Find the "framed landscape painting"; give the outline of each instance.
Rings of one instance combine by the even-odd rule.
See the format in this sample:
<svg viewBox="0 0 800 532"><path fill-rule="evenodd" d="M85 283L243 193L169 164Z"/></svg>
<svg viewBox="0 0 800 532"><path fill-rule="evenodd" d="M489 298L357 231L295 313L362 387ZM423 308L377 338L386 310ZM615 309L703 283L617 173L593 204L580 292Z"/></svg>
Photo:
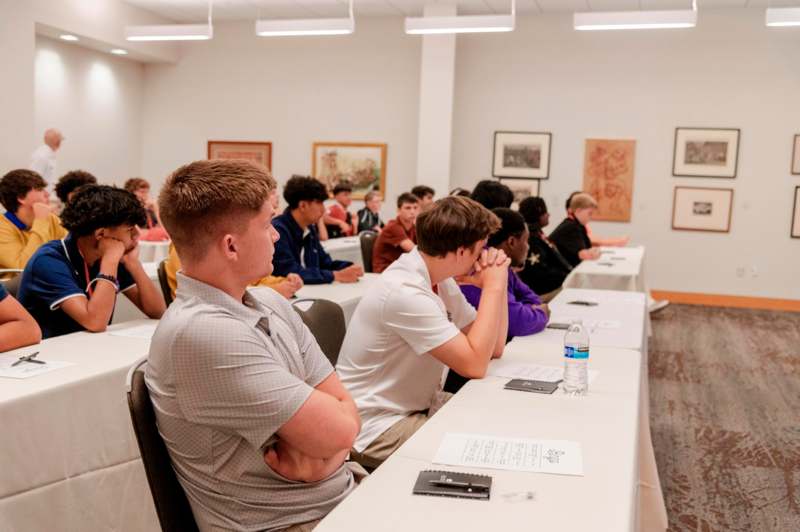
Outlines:
<svg viewBox="0 0 800 532"><path fill-rule="evenodd" d="M230 141L208 140L207 145L207 157L209 160L214 159L241 159L248 160L268 170L271 170L272 149L272 142Z"/></svg>
<svg viewBox="0 0 800 532"><path fill-rule="evenodd" d="M672 229L677 230L720 232L726 233L730 231L733 200L733 189L689 187L683 187L677 186L674 191L673 215L672 220Z"/></svg>
<svg viewBox="0 0 800 532"><path fill-rule="evenodd" d="M494 136L493 163L492 176L502 178L543 179L549 178L551 132L525 132L495 131Z"/></svg>
<svg viewBox="0 0 800 532"><path fill-rule="evenodd" d="M704 128L676 128L673 161L673 175L687 177L706 177L735 178L737 173L740 129Z"/></svg>
<svg viewBox="0 0 800 532"><path fill-rule="evenodd" d="M522 200L528 197L535 197L540 195L540 181L531 179L500 179L502 183L510 188L514 195L514 200L512 206L517 207Z"/></svg>
<svg viewBox="0 0 800 532"><path fill-rule="evenodd" d="M583 191L591 194L598 203L598 207L594 213L593 218L600 221L610 221L629 222L631 218L636 140L596 139L586 139L584 169Z"/></svg>
<svg viewBox="0 0 800 532"><path fill-rule="evenodd" d="M800 238L800 186L795 188L794 201L793 213L792 218L792 225L791 238Z"/></svg>
<svg viewBox="0 0 800 532"><path fill-rule="evenodd" d="M794 175L800 175L800 134L794 136L792 162L792 166L791 173Z"/></svg>
<svg viewBox="0 0 800 532"><path fill-rule="evenodd" d="M314 142L312 149L312 176L323 182L330 192L340 182L349 182L353 188L352 198L362 200L367 193L374 190L386 194L386 172L387 144L381 143Z"/></svg>

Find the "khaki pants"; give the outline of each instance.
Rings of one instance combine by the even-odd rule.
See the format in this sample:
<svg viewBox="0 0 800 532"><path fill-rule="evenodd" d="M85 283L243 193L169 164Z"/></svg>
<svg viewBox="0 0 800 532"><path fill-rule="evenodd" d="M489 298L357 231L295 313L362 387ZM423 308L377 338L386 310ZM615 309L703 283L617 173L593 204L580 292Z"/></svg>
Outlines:
<svg viewBox="0 0 800 532"><path fill-rule="evenodd" d="M282 530L281 532L311 532L320 523L322 519L318 519L312 521L296 524ZM368 474L360 465L351 461L345 464L351 471L356 484L359 484Z"/></svg>
<svg viewBox="0 0 800 532"><path fill-rule="evenodd" d="M397 422L388 429L377 438L365 449L363 453L359 453L353 449L351 451L351 460L357 462L369 470L375 469L379 466L423 425L428 420L428 416L427 412L417 412L406 417Z"/></svg>

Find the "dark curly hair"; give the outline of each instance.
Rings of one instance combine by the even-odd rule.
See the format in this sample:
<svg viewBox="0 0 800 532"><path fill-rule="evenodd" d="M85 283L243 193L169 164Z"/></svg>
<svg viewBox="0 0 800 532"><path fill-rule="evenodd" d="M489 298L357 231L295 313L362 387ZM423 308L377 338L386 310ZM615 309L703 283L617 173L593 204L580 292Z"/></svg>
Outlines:
<svg viewBox="0 0 800 532"><path fill-rule="evenodd" d="M470 197L490 210L500 207L509 208L513 202L514 196L509 187L496 180L480 180L473 190Z"/></svg>
<svg viewBox="0 0 800 532"><path fill-rule="evenodd" d="M35 171L24 169L18 169L7 172L0 181L0 203L8 212L15 213L19 208L19 199L25 196L32 190L40 190L47 187L47 182Z"/></svg>
<svg viewBox="0 0 800 532"><path fill-rule="evenodd" d="M524 217L526 222L531 228L532 231L541 229L540 224L540 220L542 215L548 212L546 204L543 198L532 196L523 199L519 204L518 212Z"/></svg>
<svg viewBox="0 0 800 532"><path fill-rule="evenodd" d="M508 240L511 236L520 237L524 232L526 228L525 220L521 214L508 208L496 208L491 211L499 218L501 223L500 227L497 231L490 235L487 242L489 246L496 247Z"/></svg>
<svg viewBox="0 0 800 532"><path fill-rule="evenodd" d="M351 192L352 194L353 189L352 185L348 181L344 181L336 184L332 192L334 196L341 192Z"/></svg>
<svg viewBox="0 0 800 532"><path fill-rule="evenodd" d="M435 194L435 190L429 186L425 185L418 185L411 188L411 193L420 199L424 199L425 196L429 195L433 197Z"/></svg>
<svg viewBox="0 0 800 532"><path fill-rule="evenodd" d="M93 185L89 184L82 187L77 191L62 213L61 218L62 226L78 237L89 235L99 228L110 228L125 225L146 225L146 211L134 194L120 188L104 185Z"/></svg>
<svg viewBox="0 0 800 532"><path fill-rule="evenodd" d="M295 210L301 201L324 201L328 199L328 194L325 186L318 180L312 177L293 175L287 182L284 187L283 195L290 209Z"/></svg>
<svg viewBox="0 0 800 532"><path fill-rule="evenodd" d="M97 180L95 176L88 172L83 170L72 170L63 175L55 186L55 193L64 205L68 202L69 194L73 192L78 188L84 185L91 184L97 184Z"/></svg>

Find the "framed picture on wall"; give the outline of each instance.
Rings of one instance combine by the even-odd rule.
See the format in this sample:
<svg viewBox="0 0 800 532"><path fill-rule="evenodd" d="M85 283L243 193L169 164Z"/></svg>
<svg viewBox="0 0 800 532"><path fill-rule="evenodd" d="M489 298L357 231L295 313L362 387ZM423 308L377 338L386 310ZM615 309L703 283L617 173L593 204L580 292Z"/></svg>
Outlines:
<svg viewBox="0 0 800 532"><path fill-rule="evenodd" d="M535 197L540 195L540 181L532 179L511 179L505 178L500 180L504 184L508 186L512 191L514 195L514 200L513 204L516 208L523 199L529 197Z"/></svg>
<svg viewBox="0 0 800 532"><path fill-rule="evenodd" d="M674 197L672 221L672 230L679 230L719 232L726 233L730 231L733 201L733 189L715 188L685 187L677 186L674 190Z"/></svg>
<svg viewBox="0 0 800 532"><path fill-rule="evenodd" d="M493 161L492 176L500 178L537 179L545 179L549 178L551 132L527 132L495 131L494 136Z"/></svg>
<svg viewBox="0 0 800 532"><path fill-rule="evenodd" d="M675 130L674 154L673 161L673 175L685 177L706 177L735 178L737 173L740 129L706 128L679 128Z"/></svg>
<svg viewBox="0 0 800 532"><path fill-rule="evenodd" d="M800 134L796 134L794 138L792 157L792 166L791 173L794 175L800 175Z"/></svg>
<svg viewBox="0 0 800 532"><path fill-rule="evenodd" d="M792 218L792 225L791 238L800 238L800 186L795 188L794 201L793 213Z"/></svg>
<svg viewBox="0 0 800 532"><path fill-rule="evenodd" d="M312 149L312 176L323 182L330 192L340 182L349 182L353 188L352 198L362 200L367 193L374 190L386 194L386 174L387 144L383 143L314 142Z"/></svg>
<svg viewBox="0 0 800 532"><path fill-rule="evenodd" d="M601 221L608 221L629 222L631 218L636 140L604 139L586 139L585 150L583 190L593 196L599 205L592 218Z"/></svg>
<svg viewBox="0 0 800 532"><path fill-rule="evenodd" d="M209 160L214 159L246 159L271 171L272 149L272 142L230 141L209 140L207 143L207 157Z"/></svg>

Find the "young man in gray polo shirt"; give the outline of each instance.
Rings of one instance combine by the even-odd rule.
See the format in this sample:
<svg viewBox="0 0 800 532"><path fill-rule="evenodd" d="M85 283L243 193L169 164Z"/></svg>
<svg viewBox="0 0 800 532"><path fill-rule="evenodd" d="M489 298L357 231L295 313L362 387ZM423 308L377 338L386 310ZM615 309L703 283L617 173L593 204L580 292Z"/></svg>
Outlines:
<svg viewBox="0 0 800 532"><path fill-rule="evenodd" d="M181 260L176 298L163 317L152 340L145 378L156 412L159 430L165 441L177 476L187 495L200 530L308 531L354 488L354 464L344 462L361 424L353 401L307 328L285 299L270 288L247 288L251 281L271 274L274 243L279 237L271 224L273 212L268 196L276 184L267 173L245 161L198 161L177 169L167 180L159 197L160 213Z"/></svg>

